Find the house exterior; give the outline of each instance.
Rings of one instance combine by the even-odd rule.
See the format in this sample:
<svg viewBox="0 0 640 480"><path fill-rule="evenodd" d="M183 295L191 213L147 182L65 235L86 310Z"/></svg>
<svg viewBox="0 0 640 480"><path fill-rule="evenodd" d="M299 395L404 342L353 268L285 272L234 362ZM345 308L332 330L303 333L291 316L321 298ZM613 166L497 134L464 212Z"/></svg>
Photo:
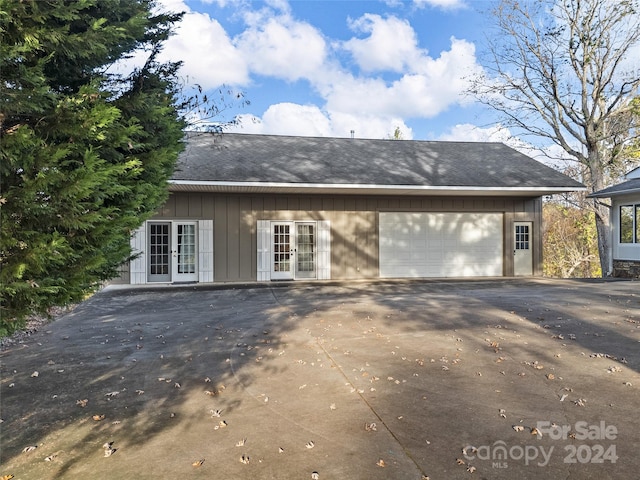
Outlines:
<svg viewBox="0 0 640 480"><path fill-rule="evenodd" d="M610 232L611 236L609 244L611 263L609 270L613 277L640 278L640 166L627 174L623 182L589 195L590 198L611 198Z"/></svg>
<svg viewBox="0 0 640 480"><path fill-rule="evenodd" d="M582 184L502 144L492 143L406 141L295 137L265 135L193 133L186 138L186 145L169 185L170 197L164 206L132 236L131 246L138 256L125 267L120 282L135 284L194 282L206 283L341 279L530 276L542 273L542 195L585 189Z"/></svg>

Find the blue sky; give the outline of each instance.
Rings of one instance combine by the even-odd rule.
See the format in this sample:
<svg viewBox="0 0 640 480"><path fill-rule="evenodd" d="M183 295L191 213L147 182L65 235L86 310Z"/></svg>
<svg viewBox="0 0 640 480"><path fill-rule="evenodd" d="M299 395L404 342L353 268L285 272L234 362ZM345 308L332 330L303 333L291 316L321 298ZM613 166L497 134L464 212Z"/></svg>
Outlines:
<svg viewBox="0 0 640 480"><path fill-rule="evenodd" d="M223 86L243 92L251 105L226 110L224 120L238 114L242 122L232 130L248 133L348 137L353 129L357 138L388 138L398 126L405 139L434 140L476 140L505 141L509 133L491 124L494 115L464 96L468 76L482 71L478 58L487 29L489 0L385 0L375 1L339 0L257 1L235 0L160 0L163 10L187 12L175 35L165 45L162 60L183 60L182 74L207 90L216 90Z"/></svg>

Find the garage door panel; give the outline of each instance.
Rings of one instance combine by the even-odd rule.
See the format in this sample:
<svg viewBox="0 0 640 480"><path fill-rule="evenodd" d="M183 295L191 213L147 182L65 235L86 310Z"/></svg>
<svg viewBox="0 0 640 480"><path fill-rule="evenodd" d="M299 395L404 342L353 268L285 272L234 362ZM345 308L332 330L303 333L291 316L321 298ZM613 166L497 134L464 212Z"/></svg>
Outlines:
<svg viewBox="0 0 640 480"><path fill-rule="evenodd" d="M380 216L380 277L452 277L501 276L503 272L503 214L463 213L392 213L382 212Z"/></svg>

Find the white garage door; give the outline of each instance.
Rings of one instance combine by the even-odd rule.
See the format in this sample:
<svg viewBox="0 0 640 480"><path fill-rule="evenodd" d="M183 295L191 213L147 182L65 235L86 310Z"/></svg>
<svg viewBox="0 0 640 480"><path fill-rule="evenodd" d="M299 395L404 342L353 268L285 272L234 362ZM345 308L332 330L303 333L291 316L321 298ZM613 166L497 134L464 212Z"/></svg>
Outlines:
<svg viewBox="0 0 640 480"><path fill-rule="evenodd" d="M401 277L454 277L503 276L503 214L471 213L396 213L386 212L380 214L379 234L380 242L380 276L388 278Z"/></svg>

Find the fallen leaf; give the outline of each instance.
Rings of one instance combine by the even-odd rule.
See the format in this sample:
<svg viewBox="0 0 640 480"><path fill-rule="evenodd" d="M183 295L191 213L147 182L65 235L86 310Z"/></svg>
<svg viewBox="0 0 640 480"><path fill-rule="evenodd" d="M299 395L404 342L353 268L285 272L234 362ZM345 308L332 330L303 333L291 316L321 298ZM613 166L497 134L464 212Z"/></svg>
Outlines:
<svg viewBox="0 0 640 480"><path fill-rule="evenodd" d="M365 431L377 431L377 426L375 422L371 422L373 423L365 423L364 427Z"/></svg>
<svg viewBox="0 0 640 480"><path fill-rule="evenodd" d="M377 463L375 464L378 466L384 468L386 465L383 459L379 459Z"/></svg>

